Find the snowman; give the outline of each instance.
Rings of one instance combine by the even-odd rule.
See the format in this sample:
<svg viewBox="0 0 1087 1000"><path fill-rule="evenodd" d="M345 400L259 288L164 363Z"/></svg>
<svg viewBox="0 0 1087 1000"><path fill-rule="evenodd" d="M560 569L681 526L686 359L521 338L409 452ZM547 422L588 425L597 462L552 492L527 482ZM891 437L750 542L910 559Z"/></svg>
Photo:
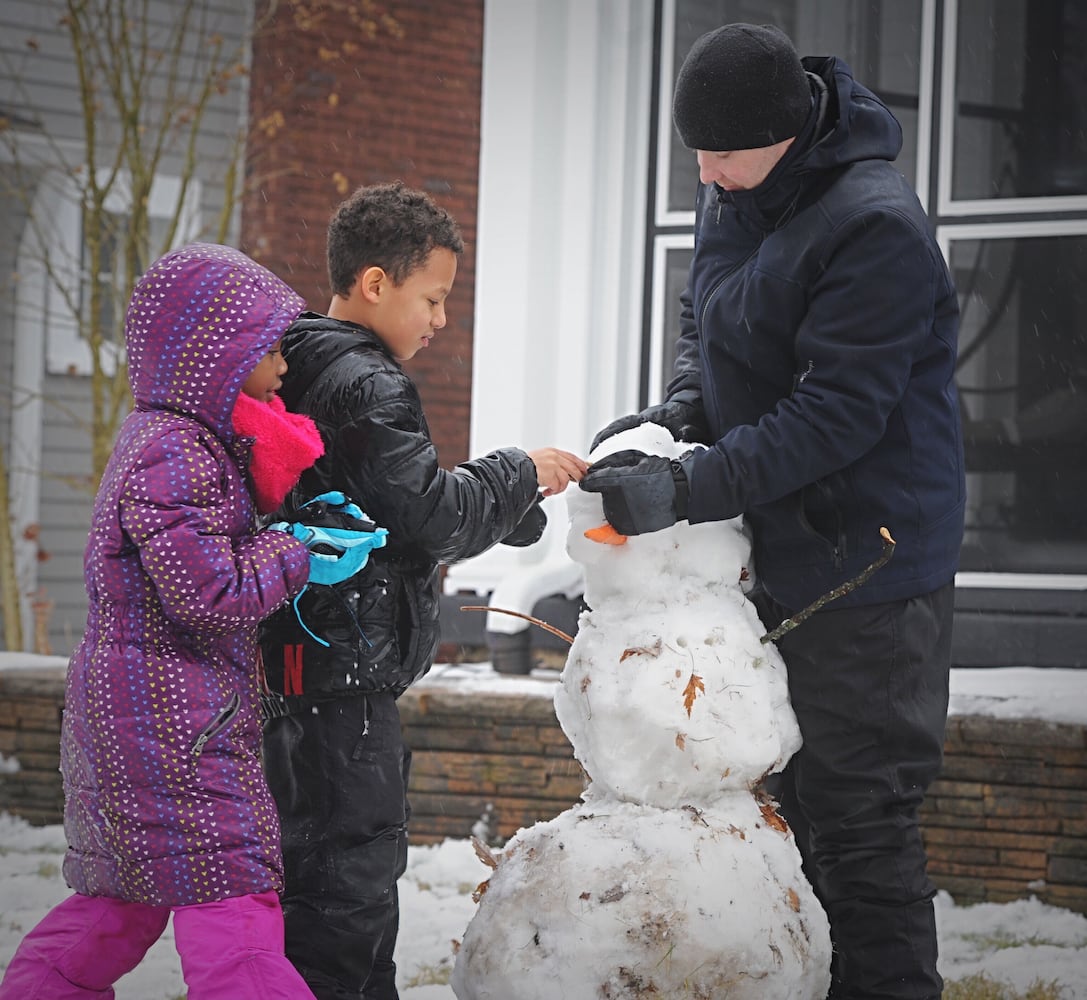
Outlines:
<svg viewBox="0 0 1087 1000"><path fill-rule="evenodd" d="M599 495L570 490L568 553L584 567L586 605L555 698L555 713L590 781L578 805L515 835L500 853L483 857L495 869L478 890L479 908L464 934L450 984L459 1000L717 1000L825 998L830 982L829 924L805 877L792 834L760 787L763 776L781 770L802 741L788 697L785 667L745 594L753 580L749 542L740 520L692 525L682 522L660 532L623 539L606 526ZM606 440L590 458L629 448L673 458L690 449L658 425L646 424Z"/></svg>

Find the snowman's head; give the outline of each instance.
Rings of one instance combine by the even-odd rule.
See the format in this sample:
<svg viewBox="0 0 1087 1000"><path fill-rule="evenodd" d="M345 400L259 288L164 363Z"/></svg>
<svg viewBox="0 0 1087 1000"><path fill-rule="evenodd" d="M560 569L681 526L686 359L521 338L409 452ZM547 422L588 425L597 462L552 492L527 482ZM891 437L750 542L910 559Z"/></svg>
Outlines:
<svg viewBox="0 0 1087 1000"><path fill-rule="evenodd" d="M692 526L684 521L662 531L626 538L608 530L601 495L572 488L566 492L570 524L566 547L570 557L585 567L585 598L590 607L598 607L603 600L616 595L631 599L640 594L666 600L676 592L678 576L686 586L700 587L723 579L734 586L750 561L750 546L738 519ZM668 429L648 422L604 440L589 456L589 463L627 448L675 459L703 445L674 441Z"/></svg>

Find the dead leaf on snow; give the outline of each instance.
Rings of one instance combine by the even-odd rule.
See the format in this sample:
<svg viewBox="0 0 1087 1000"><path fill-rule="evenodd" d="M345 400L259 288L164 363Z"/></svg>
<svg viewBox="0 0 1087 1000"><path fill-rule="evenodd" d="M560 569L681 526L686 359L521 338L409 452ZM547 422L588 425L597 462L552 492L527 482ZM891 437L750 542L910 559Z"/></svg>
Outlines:
<svg viewBox="0 0 1087 1000"><path fill-rule="evenodd" d="M599 898L600 903L605 904L619 901L626 895L626 891L621 885L617 885L610 888L601 894Z"/></svg>
<svg viewBox="0 0 1087 1000"><path fill-rule="evenodd" d="M499 859L484 842L474 835L471 838L471 842L476 855L479 860L492 869L497 869L499 863Z"/></svg>
<svg viewBox="0 0 1087 1000"><path fill-rule="evenodd" d="M785 820L778 814L772 802L768 802L759 805L760 812L769 826L778 831L784 833L788 832L789 827Z"/></svg>
<svg viewBox="0 0 1087 1000"><path fill-rule="evenodd" d="M636 646L625 649L621 655L620 662L624 661L631 656L640 655L644 655L654 657L658 657L662 649L662 641L659 636L652 645L646 646Z"/></svg>
<svg viewBox="0 0 1087 1000"><path fill-rule="evenodd" d="M693 705L699 693L705 693L705 688L701 678L696 674L692 674L684 690L684 706L690 718Z"/></svg>
<svg viewBox="0 0 1087 1000"><path fill-rule="evenodd" d="M682 751L685 750L685 744L686 738L685 734L681 733L677 733L675 739L675 743L676 747Z"/></svg>

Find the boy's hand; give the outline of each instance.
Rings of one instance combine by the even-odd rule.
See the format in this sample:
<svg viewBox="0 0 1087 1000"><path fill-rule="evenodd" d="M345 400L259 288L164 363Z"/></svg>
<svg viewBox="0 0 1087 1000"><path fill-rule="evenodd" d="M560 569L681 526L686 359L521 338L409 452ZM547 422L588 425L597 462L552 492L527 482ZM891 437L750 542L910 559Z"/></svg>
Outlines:
<svg viewBox="0 0 1087 1000"><path fill-rule="evenodd" d="M559 449L548 447L532 451L528 453L536 468L537 480L544 496L549 496L563 492L571 482L579 482L589 467L584 460L569 452Z"/></svg>

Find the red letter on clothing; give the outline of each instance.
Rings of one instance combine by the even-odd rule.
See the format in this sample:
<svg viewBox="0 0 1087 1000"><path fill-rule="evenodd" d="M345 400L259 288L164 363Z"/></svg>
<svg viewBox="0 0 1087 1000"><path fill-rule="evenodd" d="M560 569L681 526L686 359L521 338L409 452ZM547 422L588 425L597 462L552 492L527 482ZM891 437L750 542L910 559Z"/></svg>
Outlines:
<svg viewBox="0 0 1087 1000"><path fill-rule="evenodd" d="M301 695L303 691L303 645L297 645L288 645L284 647L284 695Z"/></svg>

